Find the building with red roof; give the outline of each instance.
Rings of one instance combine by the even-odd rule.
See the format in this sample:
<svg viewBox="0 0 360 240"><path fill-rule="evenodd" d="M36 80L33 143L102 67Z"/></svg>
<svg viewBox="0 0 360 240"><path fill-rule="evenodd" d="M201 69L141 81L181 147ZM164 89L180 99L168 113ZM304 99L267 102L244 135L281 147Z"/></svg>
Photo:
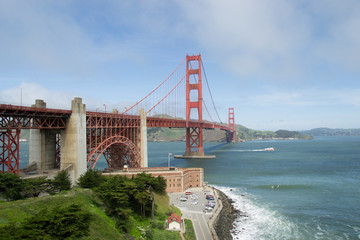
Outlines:
<svg viewBox="0 0 360 240"><path fill-rule="evenodd" d="M168 226L168 229L171 230L180 231L181 229L181 217L179 216L175 213L174 213L169 217L168 218L167 222Z"/></svg>

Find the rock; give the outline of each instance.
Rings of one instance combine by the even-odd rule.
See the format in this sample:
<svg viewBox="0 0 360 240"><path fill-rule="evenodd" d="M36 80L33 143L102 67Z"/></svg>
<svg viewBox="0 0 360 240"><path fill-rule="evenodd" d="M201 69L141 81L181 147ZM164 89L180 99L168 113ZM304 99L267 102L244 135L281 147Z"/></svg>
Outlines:
<svg viewBox="0 0 360 240"><path fill-rule="evenodd" d="M233 224L238 215L239 211L235 209L234 210L233 204L232 206L233 201L227 197L224 193L218 190L216 190L218 194L221 198L223 207L216 220L214 224L214 228L216 232L219 239L224 240L231 240L233 239L231 233L232 231L235 232L237 231L233 229Z"/></svg>

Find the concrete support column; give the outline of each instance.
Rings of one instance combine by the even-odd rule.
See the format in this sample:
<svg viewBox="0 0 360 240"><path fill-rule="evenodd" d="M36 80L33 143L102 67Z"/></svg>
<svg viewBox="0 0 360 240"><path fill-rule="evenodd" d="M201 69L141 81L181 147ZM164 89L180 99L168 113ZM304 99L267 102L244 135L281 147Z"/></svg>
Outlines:
<svg viewBox="0 0 360 240"><path fill-rule="evenodd" d="M140 134L141 140L140 144L141 152L141 160L140 167L145 168L143 167L148 167L148 160L147 141L147 125L146 114L143 108L142 107L139 111L140 118L141 122L140 127Z"/></svg>
<svg viewBox="0 0 360 240"><path fill-rule="evenodd" d="M75 184L77 179L87 170L86 137L86 110L85 104L82 104L82 98L75 98L72 102L72 113L66 124L66 129L62 131L61 136L61 170L66 169L69 173L73 184Z"/></svg>
<svg viewBox="0 0 360 240"><path fill-rule="evenodd" d="M40 131L41 137L41 169L44 170L52 169L55 167L56 147L56 131L46 130L42 130Z"/></svg>
<svg viewBox="0 0 360 240"><path fill-rule="evenodd" d="M41 169L41 144L42 134L40 133L40 129L30 129L29 146L29 165L36 164L36 169Z"/></svg>
<svg viewBox="0 0 360 240"><path fill-rule="evenodd" d="M46 140L45 137L45 132L44 130L36 129L30 129L30 133L29 152L29 165L36 163L36 169L41 170L45 170L45 164L46 159L45 156L45 152L47 152L45 149ZM32 106L32 107L39 108L46 108L46 103L42 100L37 99L33 105ZM48 148L51 144L47 144ZM55 156L55 151L54 154Z"/></svg>

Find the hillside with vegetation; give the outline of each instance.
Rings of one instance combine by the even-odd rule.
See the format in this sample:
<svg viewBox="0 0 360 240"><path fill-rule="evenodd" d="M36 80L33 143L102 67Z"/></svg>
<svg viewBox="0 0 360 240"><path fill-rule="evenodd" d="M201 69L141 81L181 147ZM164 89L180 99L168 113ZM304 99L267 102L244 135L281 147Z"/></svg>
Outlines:
<svg viewBox="0 0 360 240"><path fill-rule="evenodd" d="M256 140L279 139L312 139L312 136L308 134L304 134L294 131L283 130L273 131L263 131L250 129L238 124L234 127L238 133L239 139L241 141ZM185 141L185 135L186 137L185 129L177 128L148 128L148 141ZM203 133L205 142L224 142L226 138L225 131L217 130L219 129L209 130L205 129Z"/></svg>
<svg viewBox="0 0 360 240"><path fill-rule="evenodd" d="M302 134L309 134L315 136L360 136L360 130L359 128L355 129L341 129L335 128L337 129L327 128L317 128L313 129L304 131L301 131Z"/></svg>
<svg viewBox="0 0 360 240"><path fill-rule="evenodd" d="M87 171L79 180L79 186L71 189L69 177L62 171L62 178L55 180L47 180L43 178L27 179L20 179L16 174L0 173L0 239L130 239L181 239L179 232L170 232L165 230L165 222L169 215L175 212L181 216L180 210L169 205L169 198L165 191L166 183L162 177L155 178L148 174L143 173L131 178L118 176L104 177L97 171ZM49 191L57 185L56 191ZM35 192L38 194L26 194Z"/></svg>

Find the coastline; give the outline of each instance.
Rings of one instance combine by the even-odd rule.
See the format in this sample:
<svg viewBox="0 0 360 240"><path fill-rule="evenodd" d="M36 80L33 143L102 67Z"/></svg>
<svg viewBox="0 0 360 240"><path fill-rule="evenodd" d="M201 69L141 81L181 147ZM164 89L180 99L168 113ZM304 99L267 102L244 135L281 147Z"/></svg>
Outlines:
<svg viewBox="0 0 360 240"><path fill-rule="evenodd" d="M234 230L234 223L237 218L243 214L240 210L235 209L233 205L234 201L231 199L224 193L220 190L214 187L214 189L217 193L220 199L219 199L222 203L222 208L220 212L214 221L213 226L217 235L218 239L227 240L232 240L233 238L232 233L238 230Z"/></svg>

